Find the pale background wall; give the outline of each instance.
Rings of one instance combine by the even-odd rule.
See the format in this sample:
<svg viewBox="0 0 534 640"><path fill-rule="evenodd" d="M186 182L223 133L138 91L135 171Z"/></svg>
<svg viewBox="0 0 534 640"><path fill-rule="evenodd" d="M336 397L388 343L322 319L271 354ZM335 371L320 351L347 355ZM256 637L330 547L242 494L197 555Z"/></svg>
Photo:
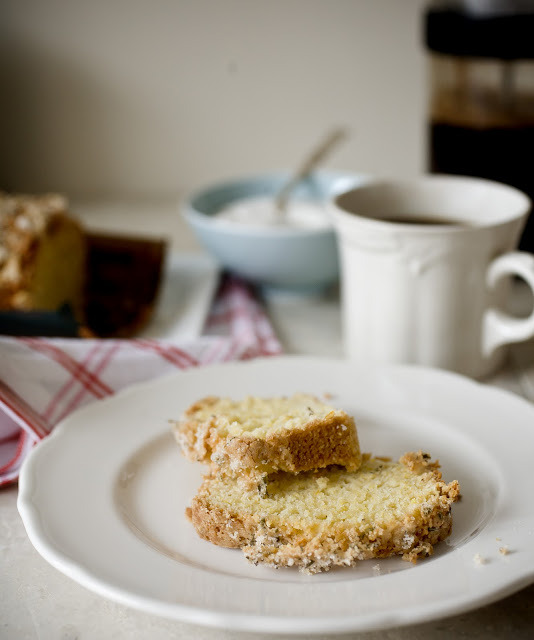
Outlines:
<svg viewBox="0 0 534 640"><path fill-rule="evenodd" d="M425 0L0 0L0 188L11 190L60 190L72 196L170 196L214 180L269 169L292 168L332 125L348 125L352 137L327 162L327 166L363 172L403 175L415 174L425 167L426 58L421 35L421 18Z"/></svg>

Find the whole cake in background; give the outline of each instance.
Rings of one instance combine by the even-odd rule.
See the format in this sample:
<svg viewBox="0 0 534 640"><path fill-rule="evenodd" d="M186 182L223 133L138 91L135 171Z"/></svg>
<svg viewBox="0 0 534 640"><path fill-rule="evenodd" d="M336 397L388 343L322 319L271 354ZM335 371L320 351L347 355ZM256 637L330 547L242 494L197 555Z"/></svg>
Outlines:
<svg viewBox="0 0 534 640"><path fill-rule="evenodd" d="M82 227L69 213L66 198L57 194L33 195L18 195L0 194L0 310L43 310L54 311L68 303L78 320L83 318L84 290L86 279L86 267L87 243Z"/></svg>
<svg viewBox="0 0 534 640"><path fill-rule="evenodd" d="M9 194L0 192L0 333L14 335L133 337L151 320L162 276L166 245L165 240L89 231L70 213L67 199L61 194Z"/></svg>

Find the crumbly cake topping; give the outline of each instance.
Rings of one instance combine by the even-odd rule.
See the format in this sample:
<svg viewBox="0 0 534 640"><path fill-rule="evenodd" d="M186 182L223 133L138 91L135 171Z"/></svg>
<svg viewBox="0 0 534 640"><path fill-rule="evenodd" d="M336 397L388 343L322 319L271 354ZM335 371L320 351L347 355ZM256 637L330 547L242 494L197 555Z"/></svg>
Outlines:
<svg viewBox="0 0 534 640"><path fill-rule="evenodd" d="M23 194L8 194L0 192L0 286L17 296L9 301L9 306L18 307L24 307L24 290L27 284L24 266L29 262L37 239L47 230L56 216L67 213L67 200L60 194L29 195Z"/></svg>
<svg viewBox="0 0 534 640"><path fill-rule="evenodd" d="M333 408L311 395L298 393L288 397L266 398L250 396L238 401L228 398L207 398L193 406L188 412L188 417L193 417L200 422L205 422L211 420L215 422L220 436L235 436L247 433L257 438L264 438L277 431L286 431L294 429L306 423L312 418L324 419L329 413L337 411Z"/></svg>

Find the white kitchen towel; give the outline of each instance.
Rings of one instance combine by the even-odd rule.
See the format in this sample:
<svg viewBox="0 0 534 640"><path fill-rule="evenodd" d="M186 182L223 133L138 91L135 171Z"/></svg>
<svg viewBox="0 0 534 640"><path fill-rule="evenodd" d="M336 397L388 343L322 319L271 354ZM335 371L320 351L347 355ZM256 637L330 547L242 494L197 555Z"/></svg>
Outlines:
<svg viewBox="0 0 534 640"><path fill-rule="evenodd" d="M282 349L262 306L255 296L253 288L237 278L225 276L212 304L202 337L183 341L159 339L110 339L26 338L0 337L0 486L17 480L21 464L32 447L51 432L54 426L74 410L88 403L110 396L132 384L155 378L176 370L213 363L281 354Z"/></svg>

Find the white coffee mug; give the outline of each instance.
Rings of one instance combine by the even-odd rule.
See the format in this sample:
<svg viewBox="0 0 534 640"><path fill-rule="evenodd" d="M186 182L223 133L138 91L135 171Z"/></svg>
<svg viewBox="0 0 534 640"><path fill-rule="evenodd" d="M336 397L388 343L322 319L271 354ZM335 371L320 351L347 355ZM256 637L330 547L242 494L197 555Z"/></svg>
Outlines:
<svg viewBox="0 0 534 640"><path fill-rule="evenodd" d="M534 309L528 317L515 317L504 311L513 275L522 278L534 293L534 255L515 250L532 203L524 193L503 184L476 178L442 175L426 175L411 180L375 179L337 196L331 205L340 251L344 341L348 358L396 363L415 363L453 370L479 379L499 368L505 356L504 345L534 337Z"/></svg>

